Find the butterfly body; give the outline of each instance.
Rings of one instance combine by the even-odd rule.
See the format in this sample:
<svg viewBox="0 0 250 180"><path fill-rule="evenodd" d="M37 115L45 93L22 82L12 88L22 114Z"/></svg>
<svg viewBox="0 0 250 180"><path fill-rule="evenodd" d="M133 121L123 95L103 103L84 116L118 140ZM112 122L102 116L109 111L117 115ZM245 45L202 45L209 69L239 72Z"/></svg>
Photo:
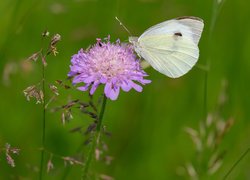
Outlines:
<svg viewBox="0 0 250 180"><path fill-rule="evenodd" d="M139 38L135 37L130 37L129 40L133 45L135 50L139 56L143 58L156 70L163 74L172 78L177 78L185 74L194 66L198 59L199 55L199 50L198 45L204 25L202 20L198 18L194 17L183 17L163 22L152 27L145 31Z"/></svg>

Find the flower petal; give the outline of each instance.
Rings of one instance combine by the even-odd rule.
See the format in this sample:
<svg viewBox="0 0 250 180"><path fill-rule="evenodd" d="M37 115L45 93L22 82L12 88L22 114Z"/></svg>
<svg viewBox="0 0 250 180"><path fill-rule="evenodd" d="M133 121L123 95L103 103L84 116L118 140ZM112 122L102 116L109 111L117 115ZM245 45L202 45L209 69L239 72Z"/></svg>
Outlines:
<svg viewBox="0 0 250 180"><path fill-rule="evenodd" d="M104 92L107 98L111 97L110 96L111 90L111 86L112 86L110 82L109 82L107 83L106 84L104 90Z"/></svg>
<svg viewBox="0 0 250 180"><path fill-rule="evenodd" d="M124 81L123 81L121 85L122 90L126 92L130 91L132 87L128 82Z"/></svg>
<svg viewBox="0 0 250 180"><path fill-rule="evenodd" d="M105 84L107 82L107 78L106 78L102 76L100 79L100 83Z"/></svg>
<svg viewBox="0 0 250 180"><path fill-rule="evenodd" d="M71 77L76 75L77 73L73 71L71 71L66 75L70 77Z"/></svg>
<svg viewBox="0 0 250 180"><path fill-rule="evenodd" d="M140 82L140 83L144 85L147 84L151 83L153 81L145 79L142 79L138 81Z"/></svg>
<svg viewBox="0 0 250 180"><path fill-rule="evenodd" d="M142 92L142 87L141 86L137 84L132 81L131 80L130 85L138 92Z"/></svg>
<svg viewBox="0 0 250 180"><path fill-rule="evenodd" d="M95 81L91 88L90 93L92 95L93 95L100 83L99 81Z"/></svg>
<svg viewBox="0 0 250 180"><path fill-rule="evenodd" d="M92 84L87 84L84 86L78 87L77 89L81 91L86 91L90 88L88 87Z"/></svg>
<svg viewBox="0 0 250 180"><path fill-rule="evenodd" d="M93 76L89 76L83 79L84 84L85 83L90 83L94 81L95 79L95 77Z"/></svg>
<svg viewBox="0 0 250 180"><path fill-rule="evenodd" d="M121 87L117 87L112 89L111 88L110 95L110 99L112 100L116 100L119 94L120 88Z"/></svg>
<svg viewBox="0 0 250 180"><path fill-rule="evenodd" d="M74 76L74 77L72 81L73 84L77 84L78 83L83 82L83 77L81 75L78 75Z"/></svg>

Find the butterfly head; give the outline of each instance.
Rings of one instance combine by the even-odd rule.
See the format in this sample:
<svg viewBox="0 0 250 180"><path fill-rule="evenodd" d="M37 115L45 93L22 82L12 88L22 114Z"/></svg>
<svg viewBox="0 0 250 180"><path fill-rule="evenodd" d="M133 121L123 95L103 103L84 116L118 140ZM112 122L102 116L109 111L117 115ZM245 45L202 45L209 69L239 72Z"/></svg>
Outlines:
<svg viewBox="0 0 250 180"><path fill-rule="evenodd" d="M130 37L129 38L129 42L135 46L138 42L138 37L132 36Z"/></svg>

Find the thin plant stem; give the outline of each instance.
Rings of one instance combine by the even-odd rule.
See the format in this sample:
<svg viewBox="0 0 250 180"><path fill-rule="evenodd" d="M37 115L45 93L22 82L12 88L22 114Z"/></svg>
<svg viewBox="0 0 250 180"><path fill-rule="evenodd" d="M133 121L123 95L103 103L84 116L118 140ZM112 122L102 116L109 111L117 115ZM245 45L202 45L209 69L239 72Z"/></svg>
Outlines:
<svg viewBox="0 0 250 180"><path fill-rule="evenodd" d="M209 72L211 64L211 58L210 56L212 48L212 37L215 25L221 9L222 5L222 3L219 3L218 0L213 0L212 11L211 19L210 24L208 35L208 49L209 55L206 60L205 63L206 68L207 66L207 71L204 72L204 78L203 97L203 118L204 116L203 124L207 123L206 122L207 117L208 113L208 88ZM199 162L198 160L199 167L202 167L203 154L199 154ZM201 168L199 171L200 176L203 176L203 172ZM205 141L205 139L201 140L204 141ZM224 3L225 0L223 0Z"/></svg>
<svg viewBox="0 0 250 180"><path fill-rule="evenodd" d="M103 95L103 98L101 110L99 114L98 120L95 133L93 139L92 144L89 151L86 161L86 162L82 170L83 172L82 176L82 180L86 180L87 178L88 172L92 159L93 155L99 140L100 136L101 129L102 125L103 116L105 111L106 103L107 99L105 95Z"/></svg>
<svg viewBox="0 0 250 180"><path fill-rule="evenodd" d="M222 0L219 4L218 0L213 0L213 4L211 20L210 25L208 37L209 44L208 42L209 48L209 50L207 51L211 51L212 43L212 33L213 33L216 22L219 15L222 7L225 1L226 0ZM206 72L205 70L204 81L204 105L203 103L204 114L205 120L207 116L207 107L208 87L208 72L210 68L211 61L210 57L208 57L205 63L208 70ZM212 54L210 52L208 53Z"/></svg>
<svg viewBox="0 0 250 180"><path fill-rule="evenodd" d="M39 179L42 180L43 175L43 171L44 157L45 140L45 136L46 120L46 104L45 100L46 96L45 89L45 68L43 64L42 63L43 68L42 69L42 88L44 96L43 105L43 112L42 129L42 146L41 155L40 168Z"/></svg>
<svg viewBox="0 0 250 180"><path fill-rule="evenodd" d="M217 14L218 7L217 7L218 5L217 0L213 0L213 6L211 19L209 31L208 37L208 41L209 51L211 51L212 34L213 30L214 30L214 28L218 13ZM204 102L203 106L204 118L205 120L207 116L207 104L208 88L208 71L205 71L204 78ZM204 66L208 67L209 70L210 68L209 69L210 64L210 57L208 57L205 63L206 65Z"/></svg>
<svg viewBox="0 0 250 180"><path fill-rule="evenodd" d="M208 84L208 73L209 72L205 71L204 80L204 102L203 107L204 111L203 109L204 113L204 118L206 121L207 113L207 94L208 94L207 90L208 86L207 88Z"/></svg>
<svg viewBox="0 0 250 180"><path fill-rule="evenodd" d="M43 178L43 166L44 162L45 146L45 138L46 122L46 99L45 82L45 65L42 63L41 62L42 68L42 84L43 98L42 111L43 115L42 122L42 143L41 154L40 167L39 176L39 180L42 180ZM42 36L42 46L43 48L44 39ZM41 56L45 56L43 54L43 50L42 48Z"/></svg>
<svg viewBox="0 0 250 180"><path fill-rule="evenodd" d="M223 180L226 180L227 178L235 168L241 161L250 151L250 148L248 148L240 157L233 165L229 170L225 176L224 176Z"/></svg>

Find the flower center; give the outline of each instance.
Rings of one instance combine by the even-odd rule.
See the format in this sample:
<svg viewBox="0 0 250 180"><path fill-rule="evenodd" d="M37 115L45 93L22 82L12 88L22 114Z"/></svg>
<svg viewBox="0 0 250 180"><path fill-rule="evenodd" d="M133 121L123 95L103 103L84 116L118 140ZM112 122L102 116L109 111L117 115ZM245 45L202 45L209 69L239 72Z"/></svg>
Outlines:
<svg viewBox="0 0 250 180"><path fill-rule="evenodd" d="M115 57L114 57L110 59L106 59L101 62L101 66L100 64L96 64L94 72L95 71L97 73L101 73L102 75L103 76L107 78L111 78L119 75L124 74L124 65L120 59Z"/></svg>

